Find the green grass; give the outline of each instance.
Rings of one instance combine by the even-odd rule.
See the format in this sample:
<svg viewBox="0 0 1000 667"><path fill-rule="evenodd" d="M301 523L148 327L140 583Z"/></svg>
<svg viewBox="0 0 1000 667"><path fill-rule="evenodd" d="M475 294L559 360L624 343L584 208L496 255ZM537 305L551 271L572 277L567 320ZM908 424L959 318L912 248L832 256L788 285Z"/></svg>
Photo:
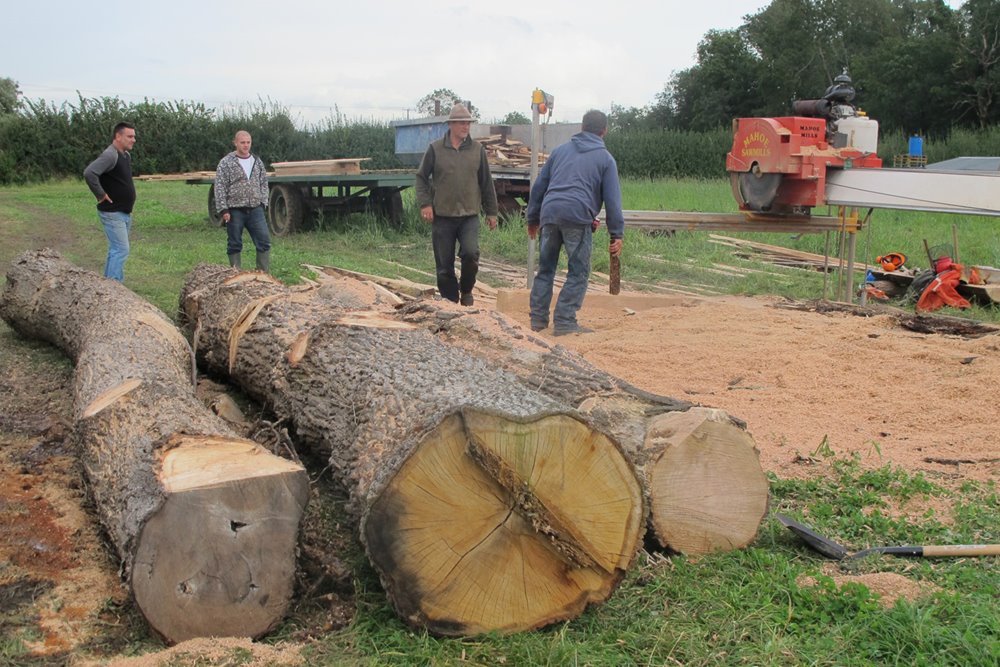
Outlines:
<svg viewBox="0 0 1000 667"><path fill-rule="evenodd" d="M882 606L877 595L862 584L849 581L839 586L826 572L830 562L811 551L774 519L766 520L755 543L745 550L692 559L643 552L617 592L602 606L592 608L575 620L534 632L466 639L440 639L407 628L391 613L371 571L362 565L356 585L359 615L349 628L323 637L307 649L309 664L432 665L784 665L969 665L996 664L1000 626L994 609L998 590L997 559L909 559L881 556L845 564L837 573L849 576L888 571L928 585L928 595L914 601ZM806 482L771 479L775 509L807 518L818 531L848 543L855 549L878 544L996 540L1000 507L995 486L971 486L957 494L894 467L864 471L856 459L832 459L833 476ZM931 495L955 501L955 523L931 515L908 521L887 518L878 508ZM816 584L798 583L802 574L812 577Z"/></svg>
<svg viewBox="0 0 1000 667"><path fill-rule="evenodd" d="M642 553L614 596L573 621L512 636L441 639L408 628L396 617L357 545L341 559L354 565L357 614L349 628L317 636L306 647L309 665L875 665L989 665L1000 661L1000 624L996 610L1000 581L997 558L912 559L876 556L842 565L837 574L893 573L938 587L915 601L882 606L876 594L857 582L839 586L827 573L830 565L770 517L749 549L697 559ZM771 478L772 509L803 519L816 530L856 550L881 544L1000 543L1000 497L995 484L968 484L957 490L891 466L871 470L838 455L824 439L807 455L828 472L808 481ZM225 262L225 233L207 224L204 187L159 182L139 184L132 253L126 266L126 285L173 316L184 275L198 262ZM733 257L730 250L707 242L706 232L653 236L628 232L623 260L627 281L703 284L726 293L820 297L823 277L804 270L780 269ZM415 216L412 207L400 230L365 215L323 220L320 230L275 240L271 266L278 279L298 282L303 263L326 264L428 282L433 268L428 227ZM0 260L5 264L40 240L57 241L68 259L100 271L106 246L88 191L79 181L0 189ZM734 211L726 182L625 181L624 191L627 208ZM934 242L950 238L952 221L946 217L877 213L870 255L891 251L912 252L923 237ZM482 234L483 256L524 264L527 246L523 228L515 222ZM996 265L998 248L986 220L962 225L961 239L971 261ZM139 654L158 645L139 623L121 632L128 643L94 647L96 653ZM756 235L747 237L816 251L822 236ZM266 640L301 639L305 623L295 612ZM0 642L0 665L25 658L23 644L13 639ZM762 271L732 277L710 271L716 263ZM898 508L930 498L940 510L907 514ZM993 309L974 309L972 316L997 322ZM173 665L210 664L194 657L174 659ZM216 664L240 664L247 656L233 654ZM124 611L116 623L135 623L135 611ZM606 271L606 258L595 252L595 269ZM418 270L407 273L385 262L398 262ZM803 574L815 578L815 586L797 583ZM42 354L39 363L61 363ZM0 345L25 345L5 338Z"/></svg>

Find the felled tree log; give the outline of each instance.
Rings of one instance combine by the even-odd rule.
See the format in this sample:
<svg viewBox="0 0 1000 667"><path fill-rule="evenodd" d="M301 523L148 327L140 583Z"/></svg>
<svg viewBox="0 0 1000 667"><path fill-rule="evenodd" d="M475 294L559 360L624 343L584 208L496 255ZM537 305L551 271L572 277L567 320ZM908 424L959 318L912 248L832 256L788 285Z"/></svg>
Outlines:
<svg viewBox="0 0 1000 667"><path fill-rule="evenodd" d="M206 636L259 636L275 626L284 615L293 593L298 526L308 495L308 479L302 466L283 459L238 436L196 399L192 382L193 357L186 339L161 312L120 284L69 264L52 250L23 252L11 265L0 304L0 315L20 334L50 342L74 360L74 436L99 517L117 551L123 577L129 583L138 606L154 630L171 642Z"/></svg>
<svg viewBox="0 0 1000 667"><path fill-rule="evenodd" d="M745 424L720 410L694 408L691 403L647 392L597 367L563 346L554 346L496 312L470 310L437 301L419 300L399 306L397 319L423 326L443 341L518 376L525 385L587 414L599 428L613 435L638 468L648 495L652 533L663 547L690 555L741 548L752 542L767 511L768 486L753 439L745 430Z"/></svg>
<svg viewBox="0 0 1000 667"><path fill-rule="evenodd" d="M202 264L188 275L180 302L194 333L200 363L227 376L292 423L300 443L321 453L350 495L362 542L396 611L407 623L445 636L526 630L577 616L589 603L603 601L615 588L640 545L645 519L641 488L631 464L614 441L582 419L577 412L521 385L515 377L439 341L425 329L395 319L377 303L384 294L347 277L308 291L293 291L265 277Z"/></svg>

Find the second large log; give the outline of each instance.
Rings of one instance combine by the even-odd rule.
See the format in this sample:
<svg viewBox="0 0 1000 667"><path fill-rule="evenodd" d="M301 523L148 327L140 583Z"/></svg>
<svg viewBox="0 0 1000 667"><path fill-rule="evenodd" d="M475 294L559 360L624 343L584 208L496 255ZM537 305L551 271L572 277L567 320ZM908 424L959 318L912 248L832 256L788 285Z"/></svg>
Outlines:
<svg viewBox="0 0 1000 667"><path fill-rule="evenodd" d="M181 303L192 327L199 360L214 371L224 373L293 424L299 439L320 451L349 492L363 544L397 612L412 625L446 636L518 631L577 616L589 603L602 601L613 591L640 545L645 520L642 490L632 465L613 439L584 420L578 412L524 386L512 375L435 339L429 332L371 309L379 294L354 280L308 292L295 292L263 276L203 265L188 275Z"/></svg>

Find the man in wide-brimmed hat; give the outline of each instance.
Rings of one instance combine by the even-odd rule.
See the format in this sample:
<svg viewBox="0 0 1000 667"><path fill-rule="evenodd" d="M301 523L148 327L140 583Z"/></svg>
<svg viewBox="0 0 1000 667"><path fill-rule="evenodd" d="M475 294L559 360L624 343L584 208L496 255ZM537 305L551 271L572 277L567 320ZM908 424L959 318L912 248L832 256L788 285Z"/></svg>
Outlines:
<svg viewBox="0 0 1000 667"><path fill-rule="evenodd" d="M422 219L432 223L432 236L438 290L442 297L466 306L474 305L472 293L479 267L479 215L484 210L489 228L496 229L498 206L485 148L469 136L473 116L463 104L455 104L448 118L448 130L443 137L428 146L416 174L416 196ZM456 243L461 264L460 278L456 278L455 267Z"/></svg>

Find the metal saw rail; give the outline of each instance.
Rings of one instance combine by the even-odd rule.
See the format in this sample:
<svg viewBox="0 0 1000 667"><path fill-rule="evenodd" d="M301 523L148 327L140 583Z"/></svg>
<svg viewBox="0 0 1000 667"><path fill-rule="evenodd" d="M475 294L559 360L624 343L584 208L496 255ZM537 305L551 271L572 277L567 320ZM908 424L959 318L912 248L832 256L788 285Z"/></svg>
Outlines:
<svg viewBox="0 0 1000 667"><path fill-rule="evenodd" d="M863 208L891 209L988 216L1000 216L1000 172L938 171L922 169L882 169L832 169L827 171L826 184L826 200L829 205Z"/></svg>

